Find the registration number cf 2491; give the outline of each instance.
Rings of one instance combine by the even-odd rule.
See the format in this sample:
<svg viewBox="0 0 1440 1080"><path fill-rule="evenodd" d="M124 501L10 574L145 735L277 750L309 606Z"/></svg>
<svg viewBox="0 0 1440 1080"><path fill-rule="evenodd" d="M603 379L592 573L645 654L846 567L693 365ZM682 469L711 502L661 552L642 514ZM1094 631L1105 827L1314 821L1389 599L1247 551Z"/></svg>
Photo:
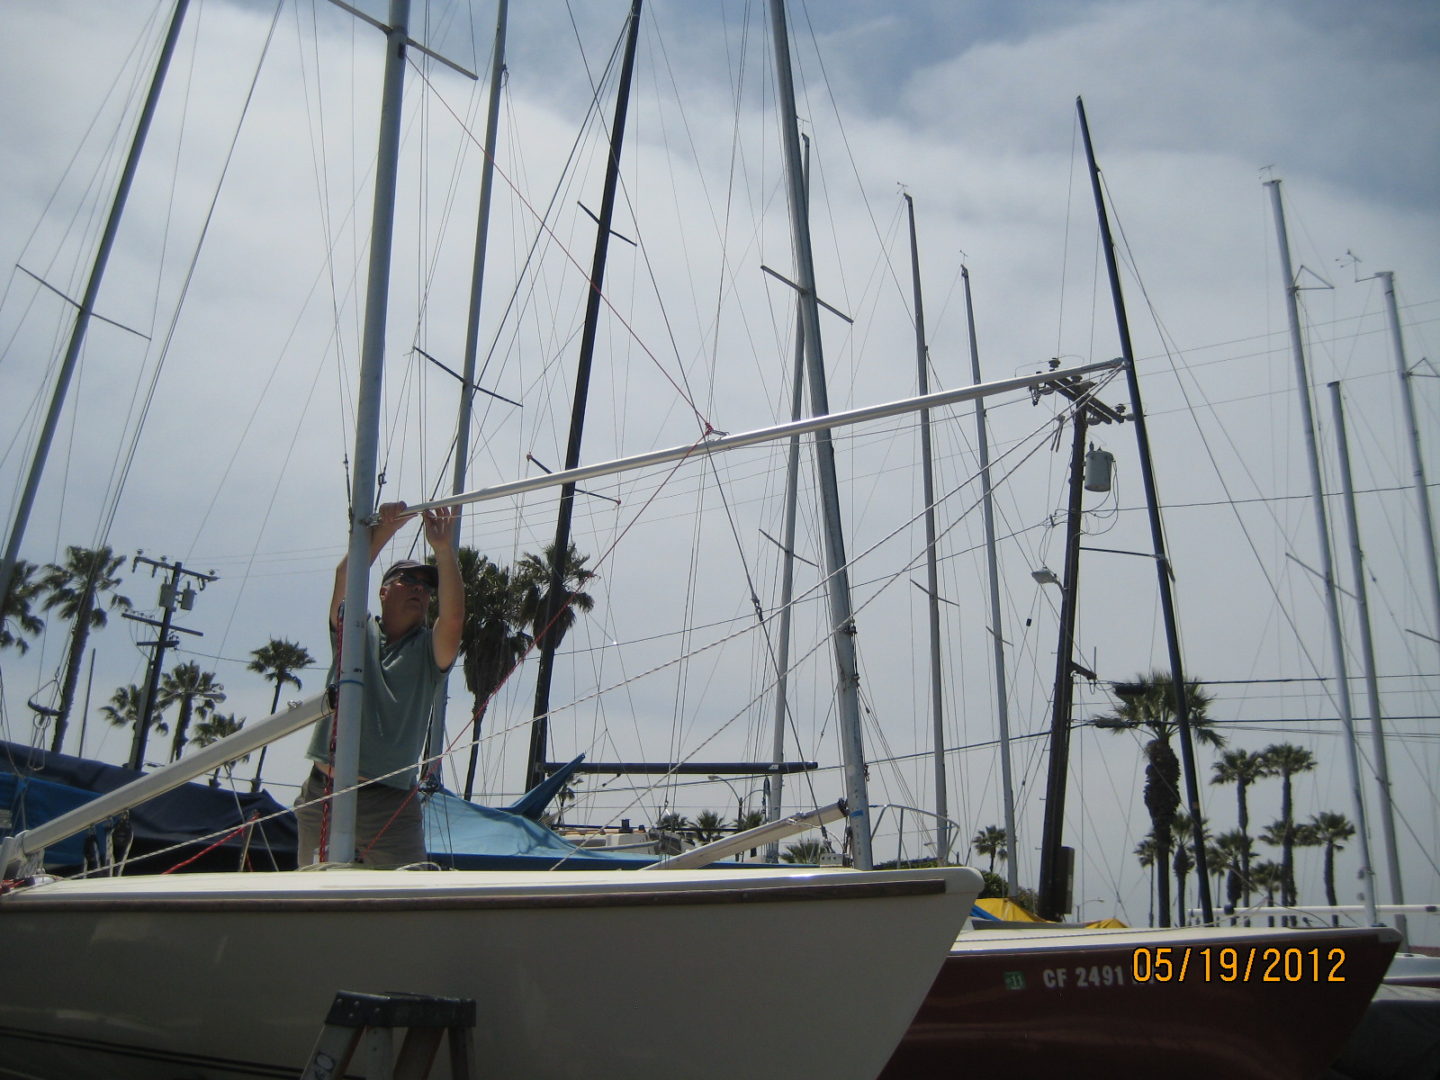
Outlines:
<svg viewBox="0 0 1440 1080"><path fill-rule="evenodd" d="M1042 975L1043 985L1048 989L1089 989L1122 986L1127 982L1127 973L1122 965L1084 965L1065 968L1046 968Z"/></svg>

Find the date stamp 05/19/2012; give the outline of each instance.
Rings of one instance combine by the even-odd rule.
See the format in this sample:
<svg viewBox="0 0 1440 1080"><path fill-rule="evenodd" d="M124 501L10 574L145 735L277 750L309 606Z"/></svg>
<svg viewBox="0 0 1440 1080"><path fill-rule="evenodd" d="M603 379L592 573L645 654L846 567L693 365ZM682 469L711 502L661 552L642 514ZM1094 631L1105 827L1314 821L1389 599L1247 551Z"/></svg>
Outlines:
<svg viewBox="0 0 1440 1080"><path fill-rule="evenodd" d="M1344 970L1346 951L1343 947L1309 948L1269 946L1230 947L1192 946L1137 947L1132 954L1132 976L1135 982L1172 983L1195 982L1246 983L1342 983L1346 981Z"/></svg>

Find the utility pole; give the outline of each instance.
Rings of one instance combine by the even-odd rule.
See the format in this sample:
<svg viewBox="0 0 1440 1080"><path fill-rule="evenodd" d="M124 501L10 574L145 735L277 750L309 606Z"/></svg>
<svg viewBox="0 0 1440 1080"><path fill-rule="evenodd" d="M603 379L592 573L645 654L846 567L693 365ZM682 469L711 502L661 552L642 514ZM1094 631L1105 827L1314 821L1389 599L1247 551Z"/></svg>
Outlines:
<svg viewBox="0 0 1440 1080"><path fill-rule="evenodd" d="M165 650L178 646L180 640L171 633L184 633L202 637L201 632L173 625L173 617L177 605L184 611L192 610L196 589L191 583L180 587L183 578L192 578L199 582L200 590L217 579L215 575L186 570L180 562L171 563L163 558L155 560L140 553L132 561L132 571L142 563L151 566L152 578L157 572L169 575L161 584L159 597L164 616L158 621L127 612L122 613L125 618L157 627L159 632L156 642L141 643L154 648L148 670L146 688L138 708L129 767L137 771L141 769L162 671Z"/></svg>
<svg viewBox="0 0 1440 1080"><path fill-rule="evenodd" d="M1051 722L1049 756L1041 846L1037 903L1042 918L1056 920L1071 910L1070 886L1073 874L1073 850L1063 846L1063 825L1068 782L1070 733L1073 720L1073 680L1076 673L1095 679L1095 673L1075 662L1075 628L1078 611L1080 558L1083 515L1083 488L1088 427L1097 423L1123 423L1126 417L1123 407L1110 407L1094 396L1096 384L1087 380L1057 380L1038 389L1038 394L1056 392L1070 399L1075 405L1071 417L1073 432L1066 521L1066 542L1059 635Z"/></svg>

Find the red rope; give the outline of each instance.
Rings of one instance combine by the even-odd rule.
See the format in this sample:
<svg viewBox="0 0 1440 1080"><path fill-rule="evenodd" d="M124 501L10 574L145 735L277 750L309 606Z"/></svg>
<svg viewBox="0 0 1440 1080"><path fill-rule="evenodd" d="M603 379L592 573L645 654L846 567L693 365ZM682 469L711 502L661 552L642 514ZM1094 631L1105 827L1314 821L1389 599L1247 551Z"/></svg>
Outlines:
<svg viewBox="0 0 1440 1080"><path fill-rule="evenodd" d="M226 843L230 839L250 828L259 817L258 812L252 811L250 817L239 826L192 857L163 871L161 876L167 875L188 866L205 855Z"/></svg>

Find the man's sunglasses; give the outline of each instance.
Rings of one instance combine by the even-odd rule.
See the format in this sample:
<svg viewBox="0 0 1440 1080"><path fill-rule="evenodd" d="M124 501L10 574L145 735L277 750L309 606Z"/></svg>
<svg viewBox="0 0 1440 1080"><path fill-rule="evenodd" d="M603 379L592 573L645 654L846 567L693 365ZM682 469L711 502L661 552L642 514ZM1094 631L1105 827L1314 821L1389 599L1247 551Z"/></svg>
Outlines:
<svg viewBox="0 0 1440 1080"><path fill-rule="evenodd" d="M402 572L391 579L390 583L397 583L408 586L420 586L432 592L434 587L428 578L412 572Z"/></svg>

